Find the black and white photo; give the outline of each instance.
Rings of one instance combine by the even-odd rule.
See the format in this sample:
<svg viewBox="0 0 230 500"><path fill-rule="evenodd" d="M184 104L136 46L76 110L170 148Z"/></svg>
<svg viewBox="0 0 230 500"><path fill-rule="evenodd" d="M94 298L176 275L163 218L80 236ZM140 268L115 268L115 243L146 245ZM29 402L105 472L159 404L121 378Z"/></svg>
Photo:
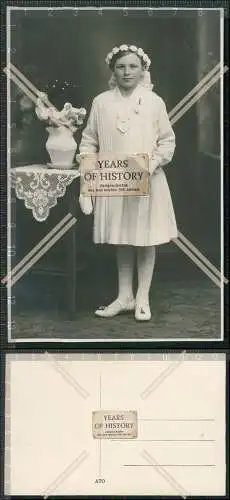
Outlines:
<svg viewBox="0 0 230 500"><path fill-rule="evenodd" d="M8 62L5 69L8 94L8 227L8 274L5 278L9 297L9 341L116 341L223 340L223 301L226 279L224 275L223 152L223 94L225 73L229 70L224 63L224 9L155 8L80 8L8 7ZM92 170L83 170L87 162ZM145 175L146 183L138 184Z"/></svg>

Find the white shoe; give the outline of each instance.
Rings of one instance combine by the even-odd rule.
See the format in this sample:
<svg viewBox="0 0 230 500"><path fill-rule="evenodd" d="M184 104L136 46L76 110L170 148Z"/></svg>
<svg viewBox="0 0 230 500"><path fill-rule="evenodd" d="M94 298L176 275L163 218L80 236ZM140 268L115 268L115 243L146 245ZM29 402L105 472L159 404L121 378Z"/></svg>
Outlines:
<svg viewBox="0 0 230 500"><path fill-rule="evenodd" d="M102 306L98 308L95 312L95 315L99 317L108 318L113 317L123 312L126 312L135 310L135 301L136 300L132 299L126 302L121 301L117 299L109 305L107 306Z"/></svg>
<svg viewBox="0 0 230 500"><path fill-rule="evenodd" d="M137 303L135 310L135 319L138 321L149 321L151 318L151 311L149 305L150 304L146 304L138 305Z"/></svg>

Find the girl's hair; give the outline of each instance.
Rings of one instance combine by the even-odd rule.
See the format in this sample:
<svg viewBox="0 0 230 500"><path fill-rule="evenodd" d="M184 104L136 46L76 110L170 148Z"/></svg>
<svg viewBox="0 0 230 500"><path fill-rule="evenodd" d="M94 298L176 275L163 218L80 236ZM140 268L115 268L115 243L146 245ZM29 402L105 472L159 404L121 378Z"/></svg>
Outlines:
<svg viewBox="0 0 230 500"><path fill-rule="evenodd" d="M131 50L126 50L128 51L119 51L118 53L114 54L109 64L109 69L110 67L111 71L114 71L115 64L117 61L119 59L124 56L128 54L135 54L139 59L144 70L145 66L145 63L142 58L141 56L140 56L136 53Z"/></svg>

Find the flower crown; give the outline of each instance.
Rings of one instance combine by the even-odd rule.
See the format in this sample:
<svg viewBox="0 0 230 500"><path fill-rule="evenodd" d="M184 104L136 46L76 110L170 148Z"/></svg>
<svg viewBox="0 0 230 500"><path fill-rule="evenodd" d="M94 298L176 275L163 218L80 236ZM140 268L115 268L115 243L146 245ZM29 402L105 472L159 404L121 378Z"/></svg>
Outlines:
<svg viewBox="0 0 230 500"><path fill-rule="evenodd" d="M108 53L106 57L105 61L107 65L111 65L110 64L114 56L120 52L125 52L130 51L137 54L143 61L145 66L146 70L148 70L151 64L151 60L143 50L142 48L139 48L133 45L129 45L123 44L118 47L114 47L111 52Z"/></svg>

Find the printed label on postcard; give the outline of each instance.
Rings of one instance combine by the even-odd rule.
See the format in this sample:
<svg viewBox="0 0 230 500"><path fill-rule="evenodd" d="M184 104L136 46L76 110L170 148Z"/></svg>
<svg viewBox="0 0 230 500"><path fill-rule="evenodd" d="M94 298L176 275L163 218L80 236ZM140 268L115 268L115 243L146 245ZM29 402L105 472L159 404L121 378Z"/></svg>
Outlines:
<svg viewBox="0 0 230 500"><path fill-rule="evenodd" d="M92 423L93 437L97 439L124 439L137 438L137 411L126 411L103 410L99 411L94 411L92 417Z"/></svg>
<svg viewBox="0 0 230 500"><path fill-rule="evenodd" d="M131 196L141 196L148 195L149 191L149 158L148 154L135 154L134 155L105 153L93 154L81 154L81 164L80 168L81 174L81 194L87 196Z"/></svg>

